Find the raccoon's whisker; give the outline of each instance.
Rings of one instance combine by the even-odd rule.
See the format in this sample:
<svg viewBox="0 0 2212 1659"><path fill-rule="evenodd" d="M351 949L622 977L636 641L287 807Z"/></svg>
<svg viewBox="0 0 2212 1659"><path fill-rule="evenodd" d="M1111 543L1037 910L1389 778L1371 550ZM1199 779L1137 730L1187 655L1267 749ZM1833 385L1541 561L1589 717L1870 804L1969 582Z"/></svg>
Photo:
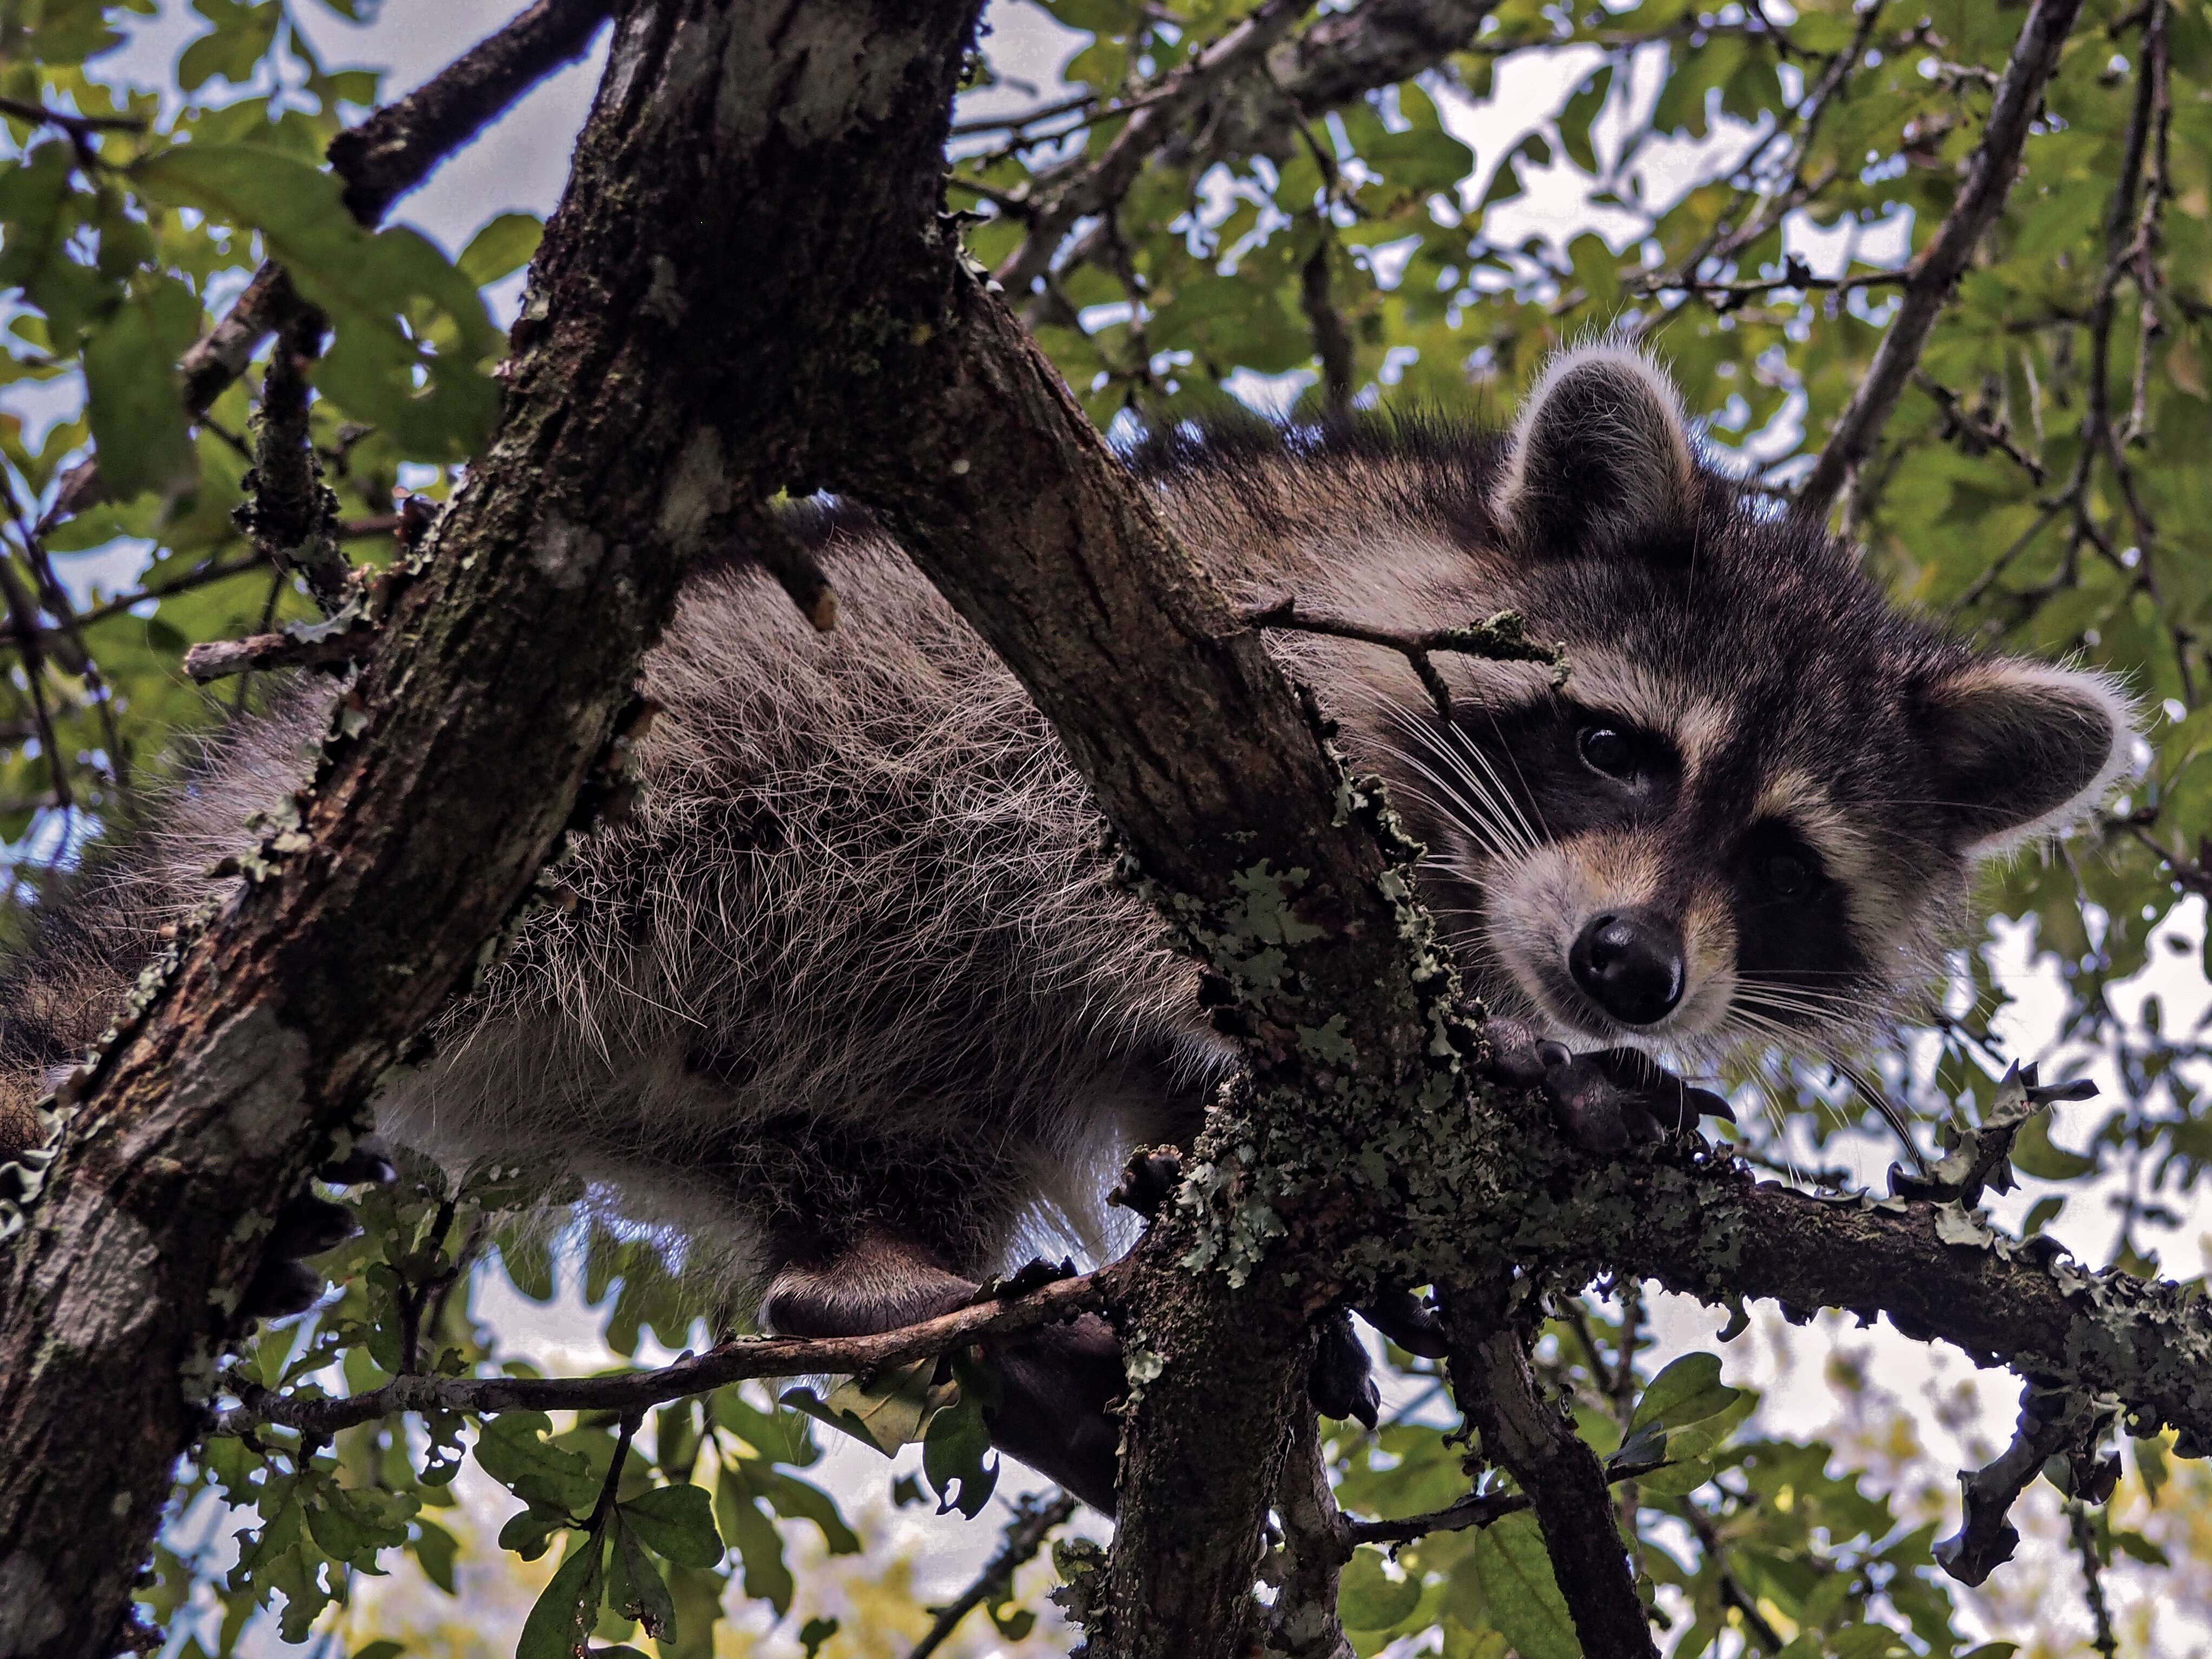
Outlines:
<svg viewBox="0 0 2212 1659"><path fill-rule="evenodd" d="M1482 844L1482 851L1492 857L1508 857L1522 850L1510 827L1500 823L1493 814L1471 800L1447 781L1437 776L1417 757L1402 754L1398 757L1435 785L1443 796L1416 787L1410 792L1444 817L1474 834ZM1431 854L1427 860L1447 871L1454 867L1450 860L1440 854Z"/></svg>
<svg viewBox="0 0 2212 1659"><path fill-rule="evenodd" d="M1883 1090L1876 1086L1855 1063L1849 1060L1832 1044L1787 1029L1756 1009L1757 994L1741 995L1731 1016L1750 1030L1763 1030L1784 1048L1821 1060L1848 1081L1855 1091L1883 1119L1917 1168L1925 1168L1925 1156L1913 1139L1907 1121ZM1803 1012L1821 1018L1821 1011L1808 1007Z"/></svg>
<svg viewBox="0 0 2212 1659"><path fill-rule="evenodd" d="M1394 748L1396 757L1442 793L1442 798L1417 789L1415 793L1442 815L1479 834L1486 843L1486 850L1493 856L1509 856L1530 850L1514 825L1502 817L1494 803L1470 798L1453 782L1441 776L1419 756Z"/></svg>
<svg viewBox="0 0 2212 1659"><path fill-rule="evenodd" d="M1438 776L1420 756L1402 746L1394 745L1392 752L1438 786L1510 841L1511 850L1525 853L1534 849L1536 840L1507 792L1496 786L1494 772L1488 778L1471 769L1460 746L1447 743L1432 723L1394 706L1389 711L1395 721L1474 790L1483 805L1479 809L1457 786ZM1471 750L1478 760L1488 764L1478 751Z"/></svg>
<svg viewBox="0 0 2212 1659"><path fill-rule="evenodd" d="M1549 838L1547 834L1540 838L1519 805L1519 798L1505 783L1493 760L1457 726L1447 728L1446 735L1451 739L1447 750L1456 766L1473 775L1469 763L1480 769L1489 787L1486 793L1502 804L1532 846ZM1533 793L1527 791L1524 777L1522 793L1528 794L1531 806L1534 806ZM1520 775L1518 764L1514 763L1516 776Z"/></svg>
<svg viewBox="0 0 2212 1659"><path fill-rule="evenodd" d="M1542 840L1548 842L1552 838L1534 790L1530 787L1510 744L1506 743L1494 715L1491 719L1492 730L1499 737L1500 746L1515 772L1522 790L1536 817L1536 827L1543 830ZM1462 734L1459 734L1462 744L1476 756L1498 784L1502 792L1505 789L1503 779L1498 774L1494 764ZM1516 816L1521 816L1524 828L1528 827L1526 817L1519 814L1516 805ZM1509 799L1513 798L1508 790Z"/></svg>

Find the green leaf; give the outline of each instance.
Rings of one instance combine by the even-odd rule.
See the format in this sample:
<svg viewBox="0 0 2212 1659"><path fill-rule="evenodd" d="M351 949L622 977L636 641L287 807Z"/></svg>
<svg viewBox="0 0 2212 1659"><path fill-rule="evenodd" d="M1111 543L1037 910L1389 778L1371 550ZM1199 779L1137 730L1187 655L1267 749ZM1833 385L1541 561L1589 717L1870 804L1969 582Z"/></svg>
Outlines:
<svg viewBox="0 0 2212 1659"><path fill-rule="evenodd" d="M991 1447L980 1397L972 1390L963 1390L960 1400L933 1413L924 1439L923 1467L925 1474L939 1497L939 1515L957 1508L964 1517L973 1520L988 1503L998 1479L999 1466L995 1459L985 1465Z"/></svg>
<svg viewBox="0 0 2212 1659"><path fill-rule="evenodd" d="M856 1377L844 1380L823 1401L807 1389L793 1389L781 1395L781 1402L864 1442L889 1456L902 1446L923 1438L932 1416L958 1397L957 1382L934 1383L937 1360L933 1357L879 1374L865 1383Z"/></svg>
<svg viewBox="0 0 2212 1659"><path fill-rule="evenodd" d="M219 76L235 83L252 80L261 60L270 51L283 14L283 6L270 0L259 3L239 3L237 0L193 0L192 9L214 25L214 32L194 40L184 51L177 64L177 84L181 91L194 92L212 76Z"/></svg>
<svg viewBox="0 0 2212 1659"><path fill-rule="evenodd" d="M499 393L477 364L500 345L474 284L420 235L399 227L369 234L343 208L337 179L283 151L259 144L183 144L145 156L129 169L131 181L155 200L199 210L219 222L256 229L303 295L331 318L337 334L318 373L318 384L356 416L389 429L404 446L421 454L459 460L482 445L497 413ZM452 330L451 350L431 351L425 343L441 320ZM417 304L430 308L423 318L411 315Z"/></svg>
<svg viewBox="0 0 2212 1659"><path fill-rule="evenodd" d="M581 1516L596 1500L599 1483L582 1454L550 1443L544 1437L550 1429L550 1419L540 1412L507 1412L485 1421L478 1437L473 1455L488 1474L527 1503Z"/></svg>
<svg viewBox="0 0 2212 1659"><path fill-rule="evenodd" d="M2042 1109L2029 1117L2013 1140L2009 1159L2019 1172L2040 1179L2060 1181L2076 1179L2097 1171L2097 1159L2066 1151L2050 1139L2051 1111Z"/></svg>
<svg viewBox="0 0 2212 1659"><path fill-rule="evenodd" d="M480 287L498 281L526 265L534 255L544 233L544 222L531 213L512 212L495 216L475 234L457 260L458 268L472 283Z"/></svg>
<svg viewBox="0 0 2212 1659"><path fill-rule="evenodd" d="M695 1568L708 1569L720 1565L724 1553L722 1540L716 1529L712 1498L706 1488L687 1484L653 1488L620 1505L622 1515L647 1546L670 1560Z"/></svg>
<svg viewBox="0 0 2212 1659"><path fill-rule="evenodd" d="M1468 1553L1492 1621L1524 1659L1582 1659L1570 1614L1554 1579L1550 1560L1534 1517L1524 1512L1507 1516L1476 1533Z"/></svg>
<svg viewBox="0 0 2212 1659"><path fill-rule="evenodd" d="M1364 1546L1356 1550L1340 1577L1338 1617L1347 1631L1389 1631L1412 1614L1420 1600L1421 1586L1418 1579L1409 1575L1394 1579L1385 1571L1382 1553Z"/></svg>
<svg viewBox="0 0 2212 1659"><path fill-rule="evenodd" d="M380 1638L355 1651L350 1659L400 1659L406 1650L400 1642Z"/></svg>
<svg viewBox="0 0 2212 1659"><path fill-rule="evenodd" d="M759 1467L751 1474L753 1483L776 1513L784 1517L810 1521L818 1528L829 1553L835 1554L859 1553L863 1548L862 1541L842 1516L834 1497L820 1488L778 1469Z"/></svg>
<svg viewBox="0 0 2212 1659"><path fill-rule="evenodd" d="M516 1553L525 1561L534 1560L544 1553L555 1534L574 1525L565 1510L528 1507L511 1516L501 1529L497 1540L500 1548Z"/></svg>
<svg viewBox="0 0 2212 1659"><path fill-rule="evenodd" d="M1662 1370L1643 1393L1630 1421L1631 1434L1645 1426L1672 1428L1696 1423L1725 1410L1737 1401L1741 1392L1721 1382L1719 1357L1706 1352L1682 1356Z"/></svg>
<svg viewBox="0 0 2212 1659"><path fill-rule="evenodd" d="M175 362L198 334L201 309L189 289L173 278L162 277L128 300L98 324L83 348L83 362L91 427L104 480L115 497L125 500L145 491L170 495L189 487L197 476L197 453L191 437Z"/></svg>
<svg viewBox="0 0 2212 1659"><path fill-rule="evenodd" d="M770 1602L780 1618L789 1611L795 1591L795 1583L784 1557L784 1540L775 1522L751 1498L732 1495L724 1498L720 1506L722 1520L742 1562L744 1586L748 1595Z"/></svg>
<svg viewBox="0 0 2212 1659"><path fill-rule="evenodd" d="M678 1639L675 1606L665 1582L645 1551L637 1532L625 1522L619 1509L615 1522L615 1570L609 1587L608 1602L621 1617L638 1621L649 1637L673 1643Z"/></svg>
<svg viewBox="0 0 2212 1659"><path fill-rule="evenodd" d="M400 1547L409 1541L408 1522L421 1504L415 1496L370 1488L348 1489L323 1482L304 1504L307 1528L317 1544L334 1559L360 1570L375 1572L378 1554L383 1549Z"/></svg>
<svg viewBox="0 0 2212 1659"><path fill-rule="evenodd" d="M516 1649L516 1659L578 1659L587 1651L588 1638L597 1620L604 1581L605 1545L597 1534L580 1539L544 1589L525 1622Z"/></svg>
<svg viewBox="0 0 2212 1659"><path fill-rule="evenodd" d="M822 1647L840 1631L840 1621L833 1617L817 1616L808 1620L798 1632L799 1638L805 1649L805 1659L817 1659Z"/></svg>
<svg viewBox="0 0 2212 1659"><path fill-rule="evenodd" d="M447 1595L457 1595L455 1570L459 1543L452 1533L438 1524L418 1516L415 1522L416 1535L412 1549L425 1577Z"/></svg>

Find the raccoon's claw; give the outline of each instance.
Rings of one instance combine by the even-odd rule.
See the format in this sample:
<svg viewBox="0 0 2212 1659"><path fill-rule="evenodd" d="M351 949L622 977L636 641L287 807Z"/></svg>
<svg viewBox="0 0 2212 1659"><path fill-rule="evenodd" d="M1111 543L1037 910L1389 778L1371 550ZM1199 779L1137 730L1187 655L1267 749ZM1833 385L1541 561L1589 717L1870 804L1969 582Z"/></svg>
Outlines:
<svg viewBox="0 0 2212 1659"><path fill-rule="evenodd" d="M1000 1400L984 1411L992 1443L1003 1452L1055 1480L1078 1498L1110 1516L1115 1510L1120 1426L1110 1408L1127 1389L1121 1344L1110 1323L1096 1315L1084 1315L1065 1323L1042 1327L986 1343L1000 1386Z"/></svg>
<svg viewBox="0 0 2212 1659"><path fill-rule="evenodd" d="M1334 1419L1355 1419L1370 1431L1376 1427L1379 1418L1380 1395L1372 1376L1369 1357L1352 1327L1348 1311L1340 1308L1322 1326L1308 1380L1309 1396L1319 1413Z"/></svg>
<svg viewBox="0 0 2212 1659"><path fill-rule="evenodd" d="M1576 1055L1557 1042L1540 1039L1525 1022L1492 1018L1483 1031L1491 1050L1488 1076L1510 1086L1539 1091L1550 1101L1569 1135L1586 1151L1613 1153L1633 1143L1660 1139L1668 1130L1692 1127L1705 1115L1734 1119L1727 1102L1716 1093L1688 1085L1638 1049L1615 1048Z"/></svg>
<svg viewBox="0 0 2212 1659"><path fill-rule="evenodd" d="M312 1195L304 1195L289 1203L277 1218L259 1268L241 1300L240 1312L248 1318L281 1318L303 1312L318 1300L325 1290L325 1277L307 1267L300 1258L319 1255L355 1236L360 1231L349 1210Z"/></svg>

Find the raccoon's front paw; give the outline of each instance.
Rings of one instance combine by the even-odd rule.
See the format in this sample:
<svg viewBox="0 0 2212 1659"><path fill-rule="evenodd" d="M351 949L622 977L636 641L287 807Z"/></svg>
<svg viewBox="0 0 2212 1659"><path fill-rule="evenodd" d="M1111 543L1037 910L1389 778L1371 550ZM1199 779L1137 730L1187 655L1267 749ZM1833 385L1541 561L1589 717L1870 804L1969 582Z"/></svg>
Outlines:
<svg viewBox="0 0 2212 1659"><path fill-rule="evenodd" d="M1686 1083L1638 1050L1622 1048L1576 1054L1555 1041L1541 1039L1527 1022L1493 1018L1483 1028L1491 1054L1486 1074L1497 1082L1542 1092L1571 1137L1586 1151L1613 1153L1637 1142L1659 1139L1668 1131L1693 1127L1705 1115L1733 1120L1733 1112L1722 1096Z"/></svg>

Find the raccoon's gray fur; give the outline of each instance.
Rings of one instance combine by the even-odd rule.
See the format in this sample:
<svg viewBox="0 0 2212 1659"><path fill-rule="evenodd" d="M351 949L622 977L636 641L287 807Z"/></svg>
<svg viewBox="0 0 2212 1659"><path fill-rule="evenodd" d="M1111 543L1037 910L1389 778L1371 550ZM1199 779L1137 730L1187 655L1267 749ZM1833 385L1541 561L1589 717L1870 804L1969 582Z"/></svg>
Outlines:
<svg viewBox="0 0 2212 1659"><path fill-rule="evenodd" d="M1194 968L1158 948L1155 917L1109 872L1098 811L1024 693L892 544L858 517L828 516L819 551L844 602L837 630L817 637L758 570L734 566L700 573L644 677L665 711L645 744L636 811L560 872L576 904L532 921L514 956L439 1025L434 1060L388 1088L379 1112L389 1136L447 1161L522 1158L585 1176L613 1211L681 1235L695 1266L768 1291L767 1317L803 1329L883 1328L942 1308L1006 1261L1026 1224L1049 1212L1084 1233L1124 1146L1189 1133L1207 1088L1233 1058L1198 1012ZM1975 860L2065 823L2101 797L2130 744L2127 700L2100 675L1970 652L1891 608L1826 532L1776 515L1701 463L1671 385L1640 355L1607 344L1557 358L1506 434L1438 425L1226 432L1157 441L1135 462L1185 544L1244 602L1295 592L1301 605L1412 631L1516 610L1574 665L1563 692L1539 665L1447 660L1459 714L1449 729L1397 654L1344 641L1287 636L1280 650L1340 720L1356 761L1381 769L1430 853L1424 886L1486 1001L1571 1038L1644 1045L1700 1066L1747 1042L1823 1048L1871 1034L1924 984L1959 921ZM0 1058L17 1109L99 1029L153 928L194 902L247 816L292 787L319 706L308 696L222 743L152 836L123 853L9 986Z"/></svg>

